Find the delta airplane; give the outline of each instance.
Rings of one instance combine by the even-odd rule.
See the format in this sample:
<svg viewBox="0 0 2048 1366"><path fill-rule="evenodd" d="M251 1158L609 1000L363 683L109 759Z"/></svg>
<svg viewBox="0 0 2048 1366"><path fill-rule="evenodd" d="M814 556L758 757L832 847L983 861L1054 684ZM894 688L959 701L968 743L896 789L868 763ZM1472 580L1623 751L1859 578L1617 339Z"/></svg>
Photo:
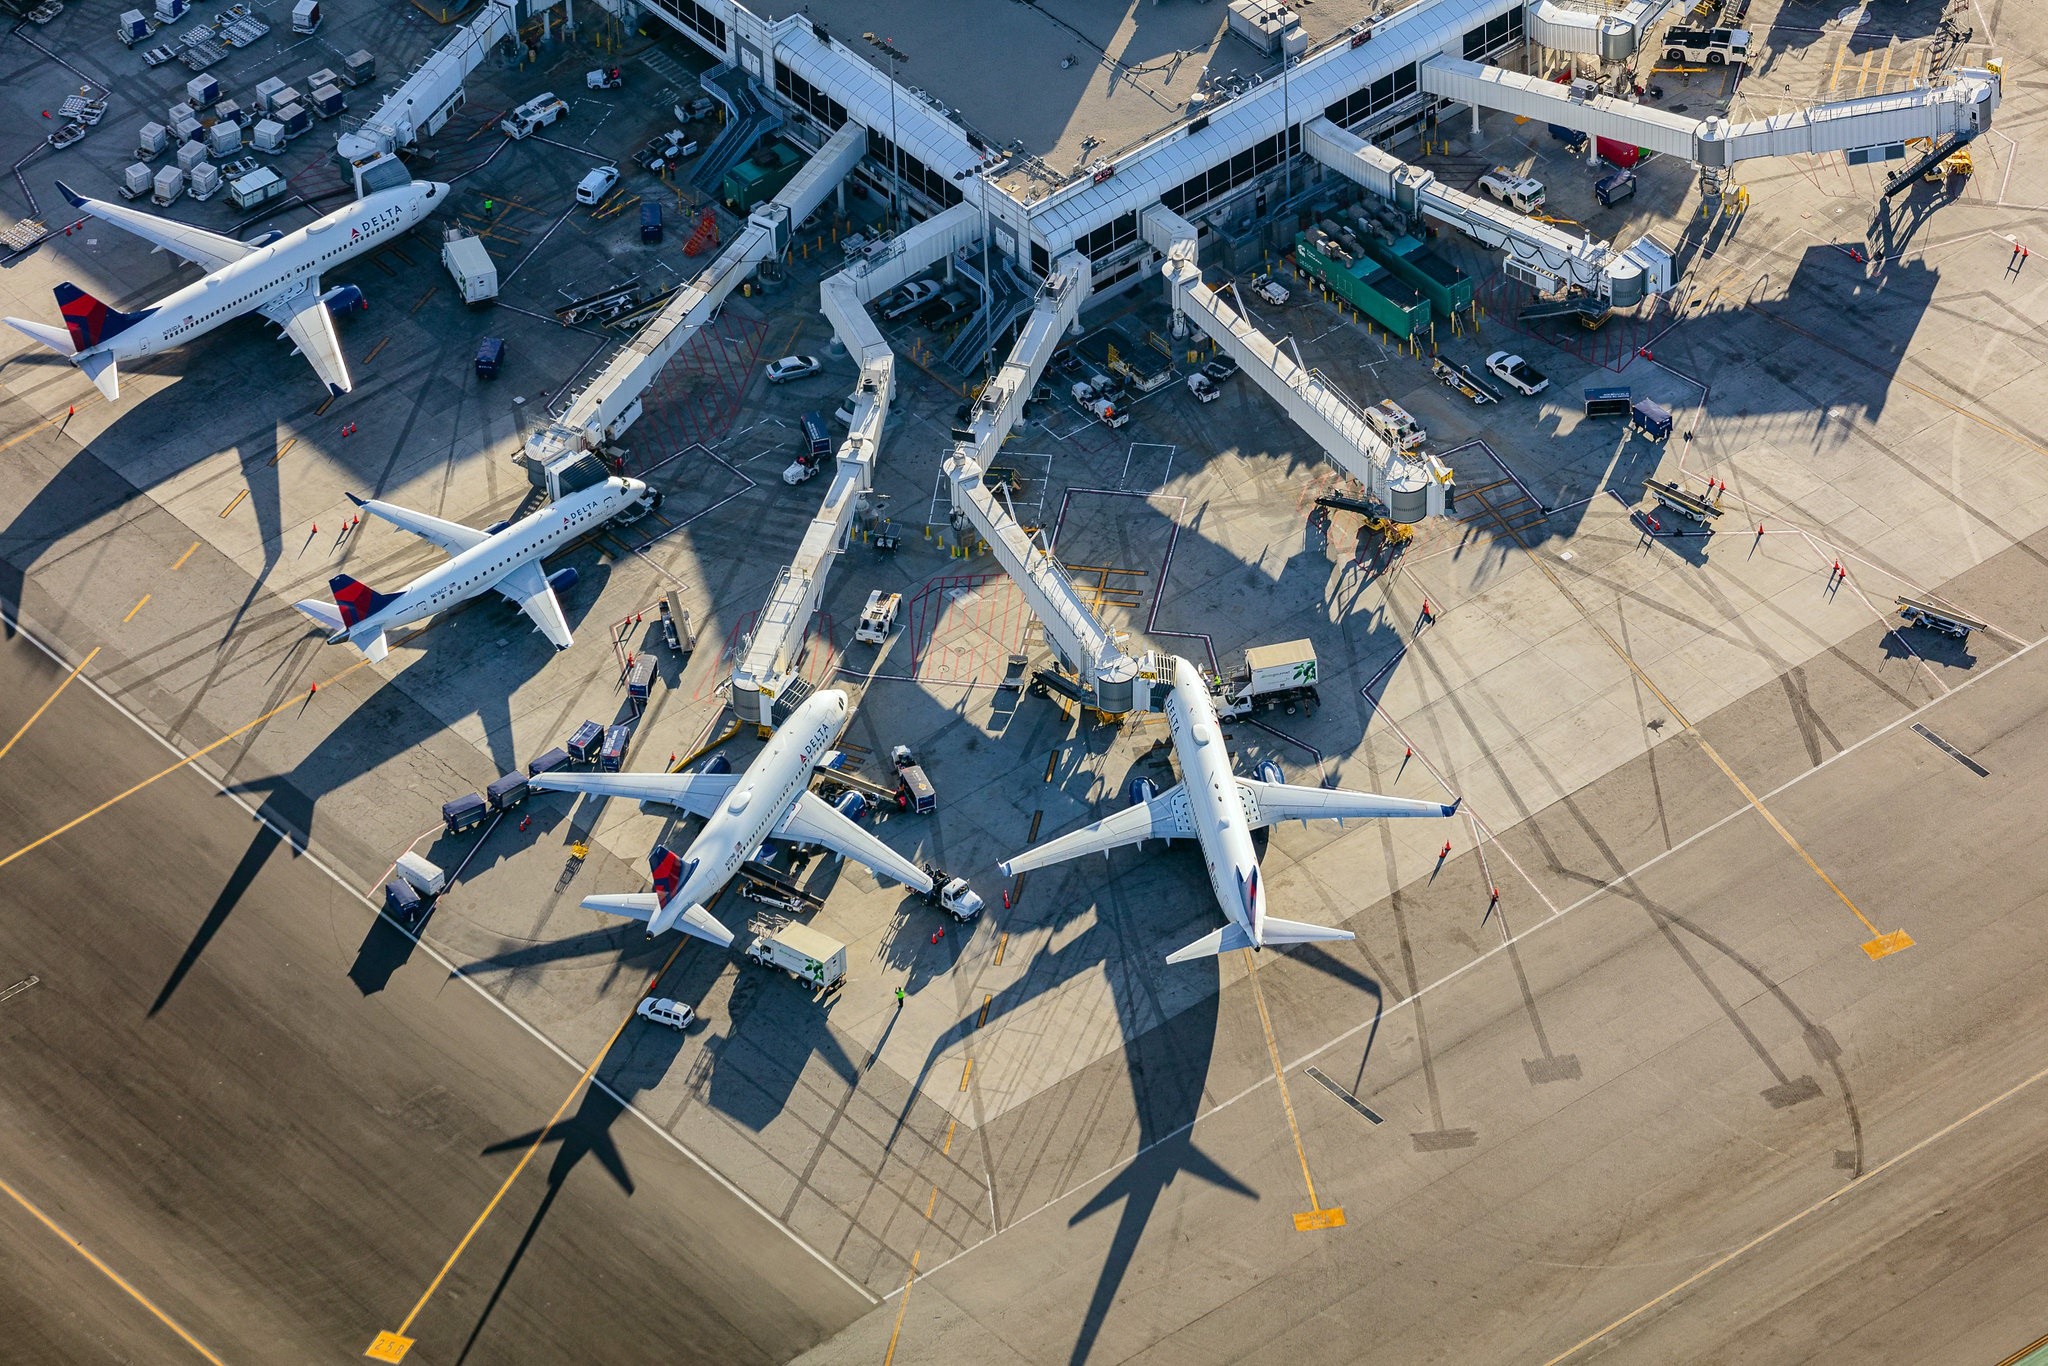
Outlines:
<svg viewBox="0 0 2048 1366"><path fill-rule="evenodd" d="M350 643L374 663L387 657L387 632L423 619L493 589L517 605L558 649L567 649L574 641L554 592L567 590L577 579L573 567L544 576L541 560L622 515L648 511L659 505L662 495L638 480L616 476L562 498L515 522L500 522L481 530L391 504L347 495L360 509L435 544L452 557L444 564L416 578L395 594L380 593L344 574L329 580L334 605L317 600L301 600L296 607L331 632L328 643Z"/></svg>
<svg viewBox="0 0 2048 1366"><path fill-rule="evenodd" d="M822 846L925 894L934 888L931 876L808 790L811 774L844 728L850 702L844 690L826 690L804 701L774 734L743 774L705 770L690 773L542 774L529 779L531 789L631 798L674 806L705 819L704 827L681 857L659 844L649 854L655 892L590 896L582 900L583 907L646 922L649 939L673 928L727 947L734 937L705 907L769 838Z"/></svg>
<svg viewBox="0 0 2048 1366"><path fill-rule="evenodd" d="M82 197L60 181L56 187L68 202L209 272L205 277L134 313L118 312L68 281L55 288L64 329L8 316L4 322L77 365L110 401L119 398L117 364L180 346L252 310L279 326L334 396L350 392L352 382L332 325L330 307L344 309L364 304L361 290L350 284L322 292L320 274L363 251L404 234L445 200L447 185L419 181L374 192L293 232L273 230L244 241L108 202Z"/></svg>
<svg viewBox="0 0 2048 1366"><path fill-rule="evenodd" d="M1252 831L1288 820L1452 816L1460 803L1445 804L1285 783L1277 763L1263 763L1255 780L1235 776L1210 694L1193 664L1174 658L1172 690L1165 705L1172 741L1185 781L1162 793L1143 779L1132 784L1133 804L1108 817L1029 850L999 865L1007 877L1030 870L1153 838L1198 840L1212 889L1230 923L1166 956L1167 963L1178 963L1238 949L1355 938L1353 932L1269 917Z"/></svg>

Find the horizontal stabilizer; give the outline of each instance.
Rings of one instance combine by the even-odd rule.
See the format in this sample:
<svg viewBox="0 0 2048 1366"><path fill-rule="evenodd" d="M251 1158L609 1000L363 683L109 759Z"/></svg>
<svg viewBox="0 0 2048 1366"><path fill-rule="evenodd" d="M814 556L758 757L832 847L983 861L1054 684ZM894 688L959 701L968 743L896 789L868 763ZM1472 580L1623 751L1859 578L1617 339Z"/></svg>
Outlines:
<svg viewBox="0 0 2048 1366"><path fill-rule="evenodd" d="M351 640L371 663L382 663L388 655L388 644L386 634L381 629L373 636Z"/></svg>
<svg viewBox="0 0 2048 1366"><path fill-rule="evenodd" d="M1268 915L1260 922L1265 945L1279 945L1310 942L1355 940L1355 934L1350 931L1275 918Z"/></svg>
<svg viewBox="0 0 2048 1366"><path fill-rule="evenodd" d="M329 603L317 600L300 600L295 604L296 608L331 633L341 632L346 628L338 608Z"/></svg>
<svg viewBox="0 0 2048 1366"><path fill-rule="evenodd" d="M1165 961L1170 964L1181 963L1204 957L1212 957L1234 950L1253 947L1253 941L1245 930L1234 922L1219 930L1203 937L1166 956Z"/></svg>
<svg viewBox="0 0 2048 1366"><path fill-rule="evenodd" d="M659 899L654 893L629 893L623 894L593 895L582 899L580 904L585 908L646 922L659 910Z"/></svg>
<svg viewBox="0 0 2048 1366"><path fill-rule="evenodd" d="M83 372L109 401L117 400L119 396L117 369L113 355L103 351L78 357L75 362Z"/></svg>
<svg viewBox="0 0 2048 1366"><path fill-rule="evenodd" d="M733 941L734 935L702 905L693 904L684 909L675 920L672 927L686 934L706 940L722 948L729 947Z"/></svg>
<svg viewBox="0 0 2048 1366"><path fill-rule="evenodd" d="M68 358L77 354L68 330L10 316L3 319L7 324L56 353Z"/></svg>

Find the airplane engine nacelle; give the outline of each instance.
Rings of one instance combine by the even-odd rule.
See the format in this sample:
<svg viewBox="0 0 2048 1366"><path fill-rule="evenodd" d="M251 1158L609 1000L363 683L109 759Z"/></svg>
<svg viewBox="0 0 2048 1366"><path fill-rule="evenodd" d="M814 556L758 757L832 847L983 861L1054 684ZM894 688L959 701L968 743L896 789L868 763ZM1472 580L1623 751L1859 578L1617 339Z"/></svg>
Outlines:
<svg viewBox="0 0 2048 1366"><path fill-rule="evenodd" d="M833 802L833 807L848 819L857 822L861 820L867 810L867 800L861 793L849 791L844 793Z"/></svg>
<svg viewBox="0 0 2048 1366"><path fill-rule="evenodd" d="M732 773L732 766L729 756L720 754L712 757L702 768L701 772L714 775Z"/></svg>
<svg viewBox="0 0 2048 1366"><path fill-rule="evenodd" d="M1272 760L1264 760L1256 766L1255 775L1261 781L1277 784L1283 784L1286 780L1284 773L1280 765Z"/></svg>
<svg viewBox="0 0 2048 1366"><path fill-rule="evenodd" d="M274 229L245 240L244 244L253 249L259 249L277 241L285 235L281 229Z"/></svg>
<svg viewBox="0 0 2048 1366"><path fill-rule="evenodd" d="M367 297L359 287L352 285L341 285L328 290L321 295L321 300L332 316L341 316L353 311L368 310Z"/></svg>
<svg viewBox="0 0 2048 1366"><path fill-rule="evenodd" d="M513 523L509 520L499 520L483 529L486 536L495 535L508 529Z"/></svg>
<svg viewBox="0 0 2048 1366"><path fill-rule="evenodd" d="M575 585L578 580L577 571L572 567L564 567L548 575L546 581L550 589L558 593L565 593Z"/></svg>
<svg viewBox="0 0 2048 1366"><path fill-rule="evenodd" d="M1127 788L1127 806L1137 806L1149 801L1158 795L1158 789L1155 783L1148 779L1139 778L1131 781Z"/></svg>

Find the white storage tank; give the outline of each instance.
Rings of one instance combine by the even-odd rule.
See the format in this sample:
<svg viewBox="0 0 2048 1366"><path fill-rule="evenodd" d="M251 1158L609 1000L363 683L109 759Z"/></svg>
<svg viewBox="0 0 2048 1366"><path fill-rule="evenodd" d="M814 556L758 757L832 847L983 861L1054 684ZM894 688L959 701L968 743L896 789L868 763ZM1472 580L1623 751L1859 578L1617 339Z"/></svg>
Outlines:
<svg viewBox="0 0 2048 1366"><path fill-rule="evenodd" d="M124 174L123 189L124 195L129 198L136 198L151 191L153 184L153 172L151 166L139 161L130 165Z"/></svg>
<svg viewBox="0 0 2048 1366"><path fill-rule="evenodd" d="M222 182L219 168L211 162L198 164L189 170L189 191L195 199L204 200L211 198L221 187Z"/></svg>
<svg viewBox="0 0 2048 1366"><path fill-rule="evenodd" d="M205 163L208 159L208 148L204 142L196 141L180 143L175 159L178 169L189 173L194 167Z"/></svg>
<svg viewBox="0 0 2048 1366"><path fill-rule="evenodd" d="M183 193L186 177L185 172L174 166L161 168L154 176L152 198L154 203L161 206L167 206L176 201Z"/></svg>
<svg viewBox="0 0 2048 1366"><path fill-rule="evenodd" d="M146 160L162 153L168 145L171 131L164 125L156 122L147 122L138 130L136 152L138 159Z"/></svg>
<svg viewBox="0 0 2048 1366"><path fill-rule="evenodd" d="M283 125L274 120L266 118L258 121L255 126L253 134L253 145L256 150L267 152L278 152L284 149L286 142L285 130Z"/></svg>

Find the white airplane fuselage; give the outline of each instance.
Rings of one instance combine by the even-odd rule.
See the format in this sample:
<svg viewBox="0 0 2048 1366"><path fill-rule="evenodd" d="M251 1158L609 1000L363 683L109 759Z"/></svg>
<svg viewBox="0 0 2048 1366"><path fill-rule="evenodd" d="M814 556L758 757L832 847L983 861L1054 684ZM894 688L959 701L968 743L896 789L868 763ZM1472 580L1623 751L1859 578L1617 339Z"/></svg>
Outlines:
<svg viewBox="0 0 2048 1366"><path fill-rule="evenodd" d="M1175 658L1172 691L1164 705L1173 746L1182 771L1182 785L1214 895L1226 916L1249 934L1255 944L1263 942L1264 888L1242 790L1235 775L1209 690L1191 663Z"/></svg>
<svg viewBox="0 0 2048 1366"><path fill-rule="evenodd" d="M417 182L378 191L296 230L150 305L151 315L80 355L108 354L118 362L183 345L237 317L316 287L322 274L346 260L404 234L443 203L447 187L438 182Z"/></svg>
<svg viewBox="0 0 2048 1366"><path fill-rule="evenodd" d="M365 636L392 631L439 613L490 589L521 565L547 557L596 530L648 496L648 487L639 480L616 477L547 505L408 583L390 603L349 630L351 635Z"/></svg>
<svg viewBox="0 0 2048 1366"><path fill-rule="evenodd" d="M709 902L768 839L807 789L816 766L844 728L850 704L846 692L829 689L811 696L779 727L703 827L683 857L692 867L680 888L647 924L650 938L670 927L684 908Z"/></svg>

